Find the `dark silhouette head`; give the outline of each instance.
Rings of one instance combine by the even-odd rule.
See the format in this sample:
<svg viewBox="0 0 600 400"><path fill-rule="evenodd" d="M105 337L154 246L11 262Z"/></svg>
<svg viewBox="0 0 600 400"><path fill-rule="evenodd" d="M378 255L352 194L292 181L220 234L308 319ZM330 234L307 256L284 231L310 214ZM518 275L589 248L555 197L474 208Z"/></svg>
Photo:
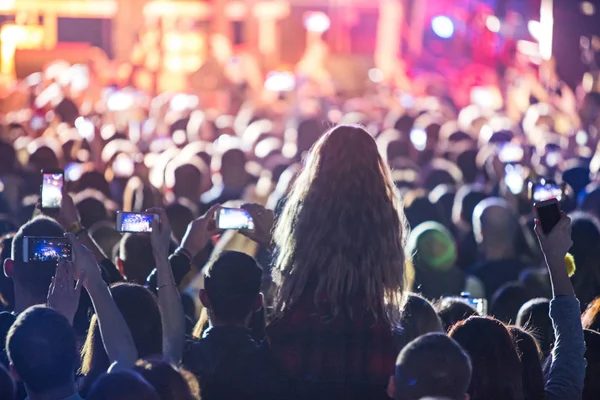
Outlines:
<svg viewBox="0 0 600 400"><path fill-rule="evenodd" d="M425 334L435 332L443 332L443 328L441 322L432 305L424 298L415 294L408 294L407 301L404 310L401 324L402 332L399 339L399 343L398 347L402 348L411 341Z"/></svg>
<svg viewBox="0 0 600 400"><path fill-rule="evenodd" d="M470 357L473 368L471 383L468 392L472 400L524 400L520 361L509 331L503 323L492 318L476 317L471 317L466 320L458 322L450 331L449 336L456 340L466 351Z"/></svg>
<svg viewBox="0 0 600 400"><path fill-rule="evenodd" d="M541 350L537 341L531 334L524 330L517 327L511 326L509 329L519 356L521 362L522 372L523 389L526 400L543 400L545 397L545 380L543 374L541 365L542 359L542 355Z"/></svg>
<svg viewBox="0 0 600 400"><path fill-rule="evenodd" d="M523 285L517 282L510 282L503 285L493 294L490 307L490 315L503 322L508 324L517 322L517 315L522 305L532 298L531 297Z"/></svg>
<svg viewBox="0 0 600 400"><path fill-rule="evenodd" d="M101 375L93 385L89 393L86 397L86 400L162 400L156 392L150 383L149 383L138 374L132 371L122 371L113 373Z"/></svg>
<svg viewBox="0 0 600 400"><path fill-rule="evenodd" d="M442 333L428 333L408 343L400 353L397 360L394 381L394 400L417 400L427 397L442 398L452 400L465 400L471 377L472 366L469 357L457 342Z"/></svg>
<svg viewBox="0 0 600 400"><path fill-rule="evenodd" d="M437 306L437 313L441 320L445 331L448 332L455 324L472 316L479 316L477 310L465 302L457 299L442 299Z"/></svg>
<svg viewBox="0 0 600 400"><path fill-rule="evenodd" d="M143 377L147 382L151 384L159 396L161 400L195 400L196 396L193 396L188 380L191 379L193 383L196 379L187 371L178 370L170 364L164 361L157 359L152 359L148 360L139 360L133 370ZM198 389L198 385L196 380L194 390ZM186 377L181 374L185 371Z"/></svg>
<svg viewBox="0 0 600 400"><path fill-rule="evenodd" d="M554 342L554 332L552 322L549 315L550 301L545 298L537 298L528 301L522 305L518 313L516 322L517 326L529 332L534 335L540 345L541 350L545 357L549 356Z"/></svg>

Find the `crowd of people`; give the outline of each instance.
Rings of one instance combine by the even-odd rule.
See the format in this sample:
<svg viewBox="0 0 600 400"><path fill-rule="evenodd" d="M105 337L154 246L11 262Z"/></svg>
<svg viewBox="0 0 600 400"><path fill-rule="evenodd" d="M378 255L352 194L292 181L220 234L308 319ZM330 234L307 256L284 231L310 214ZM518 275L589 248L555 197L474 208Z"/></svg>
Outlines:
<svg viewBox="0 0 600 400"><path fill-rule="evenodd" d="M105 96L73 92L69 85L47 74L23 81L13 90L25 100L3 115L0 146L0 229L4 275L0 280L0 398L9 400L230 399L301 399L588 400L600 398L600 219L600 187L596 181L600 160L596 154L600 124L600 94L549 90L543 98L531 96L519 113L523 93L509 85L501 89L512 114L474 104L459 108L438 81L423 93L398 93L384 84L371 85L359 96L321 94L318 82L299 80L295 91L244 97L243 84L232 93L240 105L219 110L204 106L196 96L165 93L152 98L131 88L107 89ZM30 262L23 250L28 237L68 238L72 259ZM561 218L550 232L543 232L530 196L537 186L560 200ZM66 181L59 208L40 207L41 171L64 170ZM117 210L157 215L147 233L120 233L114 223ZM242 208L252 219L253 229L220 230L217 219L221 207Z"/></svg>

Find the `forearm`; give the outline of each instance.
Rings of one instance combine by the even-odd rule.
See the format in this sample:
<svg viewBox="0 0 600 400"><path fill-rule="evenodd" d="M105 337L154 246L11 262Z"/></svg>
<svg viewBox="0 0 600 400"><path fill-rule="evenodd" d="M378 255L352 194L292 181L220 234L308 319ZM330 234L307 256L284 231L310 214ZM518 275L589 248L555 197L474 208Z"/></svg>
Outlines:
<svg viewBox="0 0 600 400"><path fill-rule="evenodd" d="M157 276L159 307L160 308L163 334L163 355L166 360L177 365L181 361L183 346L185 338L185 316L179 291L166 255L155 254L155 259L157 263Z"/></svg>
<svg viewBox="0 0 600 400"><path fill-rule="evenodd" d="M99 263L108 257L104 254L97 244L91 237L88 233L84 231L78 237L82 244L86 246L92 253L97 262Z"/></svg>
<svg viewBox="0 0 600 400"><path fill-rule="evenodd" d="M554 297L561 296L575 296L574 290L570 281L566 267L564 258L555 258L553 259L546 257L546 261L550 276L552 287Z"/></svg>
<svg viewBox="0 0 600 400"><path fill-rule="evenodd" d="M116 362L127 368L133 366L137 360L138 356L137 349L128 326L125 320L113 299L110 291L107 285L103 281L99 280L85 286L90 295L98 320L100 332L106 352L111 363Z"/></svg>
<svg viewBox="0 0 600 400"><path fill-rule="evenodd" d="M583 388L586 368L585 351L585 345L579 310L579 301L573 296L557 296L552 301L550 307L550 314L553 324L555 336L555 343L552 355L552 363L546 387L546 400L571 400L580 399Z"/></svg>

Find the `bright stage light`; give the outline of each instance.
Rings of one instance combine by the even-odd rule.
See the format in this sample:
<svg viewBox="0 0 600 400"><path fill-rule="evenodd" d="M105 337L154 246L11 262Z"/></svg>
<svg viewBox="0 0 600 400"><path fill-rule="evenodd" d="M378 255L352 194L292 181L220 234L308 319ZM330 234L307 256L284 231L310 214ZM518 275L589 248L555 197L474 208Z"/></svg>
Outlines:
<svg viewBox="0 0 600 400"><path fill-rule="evenodd" d="M454 25L452 21L449 17L445 16L435 16L431 21L431 26L434 33L441 38L448 39L452 37L454 33Z"/></svg>
<svg viewBox="0 0 600 400"><path fill-rule="evenodd" d="M501 23L499 19L495 16L492 15L487 17L486 22L486 27L492 32L497 33L499 32L501 27Z"/></svg>
<svg viewBox="0 0 600 400"><path fill-rule="evenodd" d="M320 33L324 33L329 29L330 25L330 19L325 13L321 12L307 12L304 18L304 25L307 30L311 32Z"/></svg>
<svg viewBox="0 0 600 400"><path fill-rule="evenodd" d="M542 27L540 21L530 20L528 23L528 28L529 32L534 39L538 41L540 40Z"/></svg>
<svg viewBox="0 0 600 400"><path fill-rule="evenodd" d="M588 1L582 1L584 2L580 3L580 8L582 13L587 16L592 16L594 15L596 11L595 6L594 4Z"/></svg>

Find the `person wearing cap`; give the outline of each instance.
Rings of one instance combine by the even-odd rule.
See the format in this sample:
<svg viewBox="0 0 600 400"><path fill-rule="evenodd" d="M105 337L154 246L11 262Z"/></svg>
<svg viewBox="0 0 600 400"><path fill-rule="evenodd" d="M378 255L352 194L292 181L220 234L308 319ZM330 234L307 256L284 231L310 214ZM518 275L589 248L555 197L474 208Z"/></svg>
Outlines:
<svg viewBox="0 0 600 400"><path fill-rule="evenodd" d="M263 297L260 291L262 276L262 270L253 258L243 253L232 251L225 251L204 269L204 285L199 294L202 305L207 309L210 325L199 340L189 340L184 347L183 360L184 366L197 376L202 392L202 399L231 398L247 394L260 380L257 376L264 369L261 364L260 347L252 338L248 325L253 314L263 307Z"/></svg>

